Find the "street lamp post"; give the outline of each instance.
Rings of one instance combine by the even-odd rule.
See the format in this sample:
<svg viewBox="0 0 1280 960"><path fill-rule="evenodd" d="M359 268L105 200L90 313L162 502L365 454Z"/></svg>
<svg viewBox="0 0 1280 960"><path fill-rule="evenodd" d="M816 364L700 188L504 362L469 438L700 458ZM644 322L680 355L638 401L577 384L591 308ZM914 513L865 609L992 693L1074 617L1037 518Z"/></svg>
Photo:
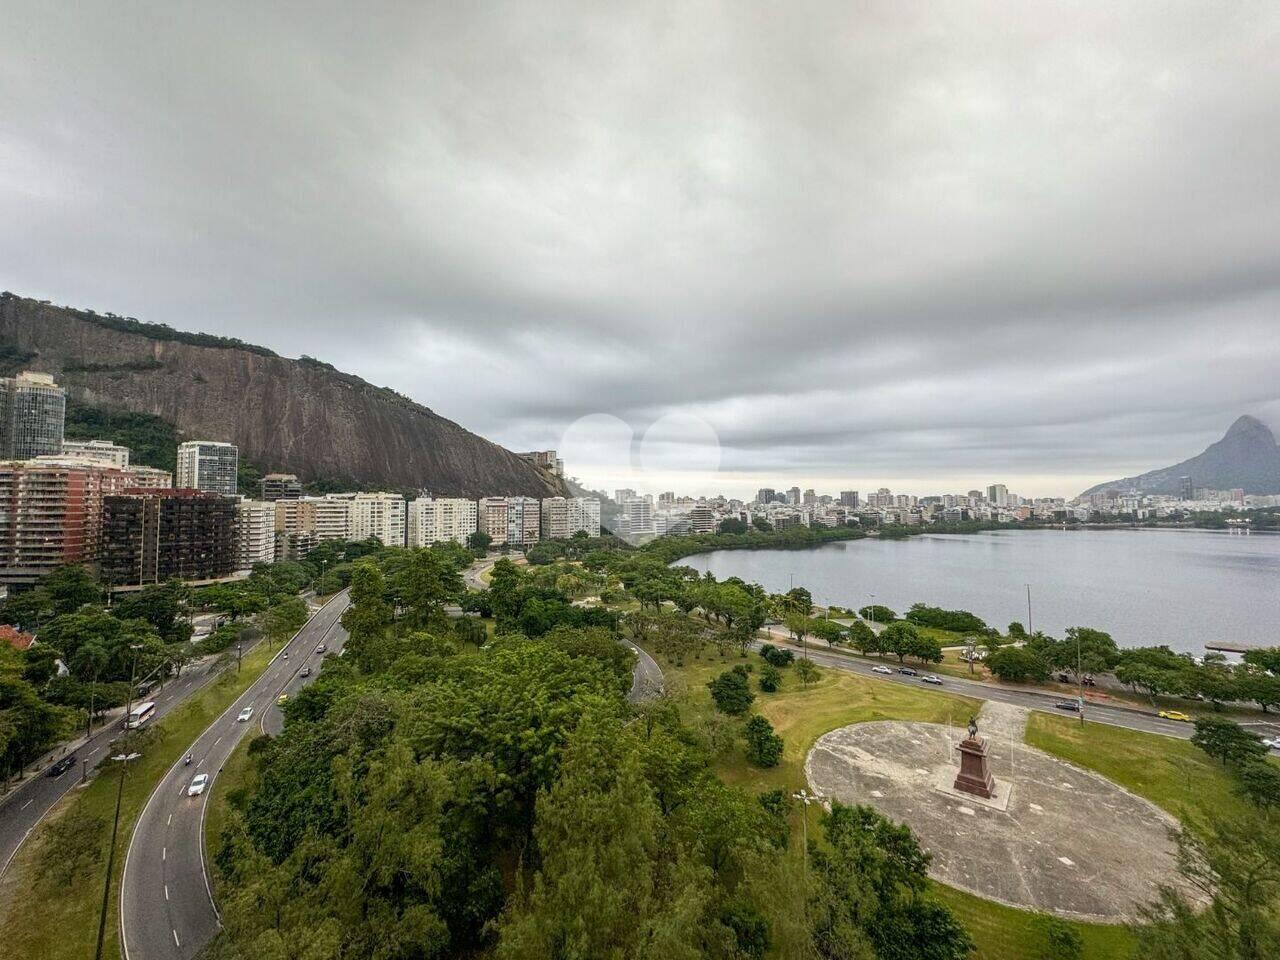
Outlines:
<svg viewBox="0 0 1280 960"><path fill-rule="evenodd" d="M799 800L804 806L802 825L804 875L807 882L807 823L808 809L810 804L816 802L821 802L821 798L813 794L809 794L803 787L799 792L793 795L793 799Z"/></svg>
<svg viewBox="0 0 1280 960"><path fill-rule="evenodd" d="M142 756L138 753L121 754L108 758L121 764L111 841L106 869L95 952L95 960L101 960L114 859L117 840L123 790L128 762Z"/></svg>
<svg viewBox="0 0 1280 960"><path fill-rule="evenodd" d="M1083 682L1083 678L1081 670L1082 663L1080 634L1077 630L1076 642L1077 648L1077 669L1078 691L1078 702L1080 721L1082 728L1085 722L1084 713Z"/></svg>
<svg viewBox="0 0 1280 960"><path fill-rule="evenodd" d="M1027 602L1027 634L1030 635L1033 633L1032 624L1031 589L1030 583L1026 584Z"/></svg>
<svg viewBox="0 0 1280 960"><path fill-rule="evenodd" d="M242 653L242 644L238 641L236 645L237 659L237 674L239 675L241 669Z"/></svg>

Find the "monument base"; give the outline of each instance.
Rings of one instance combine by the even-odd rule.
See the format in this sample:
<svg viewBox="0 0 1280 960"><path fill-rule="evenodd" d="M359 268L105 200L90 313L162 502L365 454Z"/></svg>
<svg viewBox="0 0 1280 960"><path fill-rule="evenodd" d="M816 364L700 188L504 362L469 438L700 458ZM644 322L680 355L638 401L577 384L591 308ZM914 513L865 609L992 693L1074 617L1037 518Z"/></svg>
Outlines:
<svg viewBox="0 0 1280 960"><path fill-rule="evenodd" d="M953 784L953 788L958 791L988 800L995 795L995 783L989 768L986 742L983 738L972 736L959 743L958 749L961 753L961 769Z"/></svg>

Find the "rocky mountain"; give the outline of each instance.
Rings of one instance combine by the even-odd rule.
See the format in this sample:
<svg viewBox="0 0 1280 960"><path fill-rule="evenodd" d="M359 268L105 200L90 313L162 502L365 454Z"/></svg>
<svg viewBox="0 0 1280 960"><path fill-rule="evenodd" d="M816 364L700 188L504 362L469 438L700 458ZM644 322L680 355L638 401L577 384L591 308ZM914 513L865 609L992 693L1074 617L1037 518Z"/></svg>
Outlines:
<svg viewBox="0 0 1280 960"><path fill-rule="evenodd" d="M239 445L242 459L262 470L289 470L303 479L358 483L366 488L428 489L437 494L473 497L507 494L539 497L564 493L563 482L510 452L401 395L307 357L295 360L238 340L191 333L121 317L56 306L6 293L0 294L0 367L6 374L24 368L53 374L79 404L152 415L174 424L181 438L230 441Z"/></svg>
<svg viewBox="0 0 1280 960"><path fill-rule="evenodd" d="M1100 484L1086 491L1082 496L1109 490L1122 491L1135 490L1152 494L1177 495L1181 489L1181 478L1189 477L1194 487L1222 490L1241 488L1248 494L1268 495L1280 493L1280 448L1272 431L1255 417L1246 415L1238 418L1221 439L1196 456L1175 465L1127 478Z"/></svg>

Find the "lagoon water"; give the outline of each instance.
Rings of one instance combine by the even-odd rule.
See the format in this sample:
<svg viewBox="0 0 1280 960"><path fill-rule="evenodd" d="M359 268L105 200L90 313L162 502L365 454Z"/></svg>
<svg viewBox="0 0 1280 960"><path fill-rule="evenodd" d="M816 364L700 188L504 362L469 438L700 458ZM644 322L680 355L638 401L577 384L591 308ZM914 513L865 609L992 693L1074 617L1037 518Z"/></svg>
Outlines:
<svg viewBox="0 0 1280 960"><path fill-rule="evenodd" d="M1031 584L1031 626L1059 637L1068 626L1092 626L1110 632L1121 646L1165 644L1176 650L1202 655L1205 642L1228 641L1260 645L1280 645L1280 535L1244 535L1198 530L1031 530L987 532L969 535L924 535L886 542L873 538L835 543L808 550L721 551L689 557L677 562L720 577L737 576L761 584L771 592L784 592L791 583L809 588L817 603L859 607L875 601L902 613L914 602L969 610L1002 629L1012 620L1027 622L1027 584Z"/></svg>

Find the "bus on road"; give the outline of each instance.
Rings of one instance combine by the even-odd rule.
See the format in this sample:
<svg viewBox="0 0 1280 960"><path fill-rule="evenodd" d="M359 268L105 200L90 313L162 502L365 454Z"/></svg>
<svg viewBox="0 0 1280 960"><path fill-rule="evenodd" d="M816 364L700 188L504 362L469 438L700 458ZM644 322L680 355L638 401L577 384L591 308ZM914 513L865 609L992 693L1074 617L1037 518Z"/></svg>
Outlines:
<svg viewBox="0 0 1280 960"><path fill-rule="evenodd" d="M125 721L125 727L128 729L135 729L140 727L148 721L153 714L156 706L155 701L146 701L133 707Z"/></svg>

